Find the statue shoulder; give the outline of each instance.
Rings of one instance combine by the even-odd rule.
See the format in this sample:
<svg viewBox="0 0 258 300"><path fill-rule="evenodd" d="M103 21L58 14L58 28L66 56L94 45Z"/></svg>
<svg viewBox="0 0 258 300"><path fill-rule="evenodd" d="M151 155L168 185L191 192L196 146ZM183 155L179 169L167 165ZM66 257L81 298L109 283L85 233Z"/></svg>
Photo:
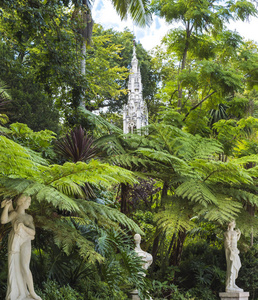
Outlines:
<svg viewBox="0 0 258 300"><path fill-rule="evenodd" d="M224 236L225 238L229 237L229 231L225 231L227 232L224 232Z"/></svg>

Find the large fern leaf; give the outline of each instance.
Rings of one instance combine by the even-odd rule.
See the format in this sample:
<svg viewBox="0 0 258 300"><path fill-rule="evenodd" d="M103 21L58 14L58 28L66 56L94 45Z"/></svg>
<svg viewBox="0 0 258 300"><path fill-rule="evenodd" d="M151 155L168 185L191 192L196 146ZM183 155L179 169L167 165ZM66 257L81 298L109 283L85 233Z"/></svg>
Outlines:
<svg viewBox="0 0 258 300"><path fill-rule="evenodd" d="M226 197L227 196L220 194L216 194L218 200L215 206L214 204L209 205L209 208L200 209L198 214L204 215L206 219L210 220L211 221L216 221L222 224L231 221L231 220L236 218L242 209L242 207L241 203L232 200L232 198Z"/></svg>
<svg viewBox="0 0 258 300"><path fill-rule="evenodd" d="M216 204L218 203L215 195L213 191L203 182L199 180L189 180L191 181L186 181L181 184L175 191L175 195L179 197L186 198L192 202L199 203L206 207L211 204Z"/></svg>

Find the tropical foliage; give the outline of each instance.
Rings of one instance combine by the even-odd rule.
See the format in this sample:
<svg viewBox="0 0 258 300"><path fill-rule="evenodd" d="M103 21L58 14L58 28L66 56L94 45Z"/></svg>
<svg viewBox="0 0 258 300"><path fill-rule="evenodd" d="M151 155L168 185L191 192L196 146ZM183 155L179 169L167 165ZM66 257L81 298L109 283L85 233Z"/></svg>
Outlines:
<svg viewBox="0 0 258 300"><path fill-rule="evenodd" d="M93 23L91 12L92 1L1 1L0 44L2 56L0 65L0 202L12 197L15 208L17 196L24 194L31 196L32 202L29 212L33 217L36 228L36 237L33 243L31 267L38 294L44 299L129 299L132 289L138 289L141 299L147 299L151 295L153 299L219 299L218 293L224 290L226 265L223 246L223 234L229 221L235 220L242 233L238 246L241 254L242 266L238 285L251 293L251 299L257 299L257 252L258 222L257 216L258 196L257 176L258 146L257 124L258 108L258 48L254 41L246 41L236 32L229 31L226 25L231 20L245 20L258 13L251 1L192 1L190 6L186 0L120 1L111 1L122 19L131 16L140 26L150 22L150 11L176 25L164 37L162 43L149 53L137 42L136 51L142 77L143 95L148 107L150 126L141 132L123 135L121 111L128 98L127 83L131 61L134 35L128 28L120 33ZM4 298L6 290L8 234L12 225L0 225L0 298ZM146 275L142 268L142 261L133 250L133 236L136 232L142 235L141 248L153 255L153 263Z"/></svg>

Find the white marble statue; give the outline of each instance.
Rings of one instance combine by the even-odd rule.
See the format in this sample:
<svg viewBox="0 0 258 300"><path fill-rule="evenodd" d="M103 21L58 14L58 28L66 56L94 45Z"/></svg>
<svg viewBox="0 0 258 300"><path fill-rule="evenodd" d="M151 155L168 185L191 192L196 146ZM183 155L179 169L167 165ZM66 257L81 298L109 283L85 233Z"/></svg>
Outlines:
<svg viewBox="0 0 258 300"><path fill-rule="evenodd" d="M28 215L24 210L28 209L31 203L31 198L25 195L18 197L16 209L14 211L12 204L12 200L7 200L3 201L1 206L4 207L1 217L1 223L5 224L11 221L12 225L12 229L9 235L8 242L8 276L6 300L42 300L34 291L33 280L29 266L31 255L31 240L33 240L35 236L35 229L32 216Z"/></svg>
<svg viewBox="0 0 258 300"><path fill-rule="evenodd" d="M243 290L236 285L235 280L237 279L239 270L241 266L240 258L239 255L239 251L237 248L237 243L240 238L241 234L240 229L234 230L236 224L234 220L228 224L228 228L226 232L224 233L225 241L225 252L227 265L226 282L226 292L243 292Z"/></svg>
<svg viewBox="0 0 258 300"><path fill-rule="evenodd" d="M141 238L140 234L136 234L134 235L135 245L136 245L135 249L134 249L137 254L142 258L143 262L142 268L143 267L146 271L151 264L152 264L153 260L153 259L152 255L142 250L140 246ZM146 275L144 272L144 276Z"/></svg>
<svg viewBox="0 0 258 300"><path fill-rule="evenodd" d="M135 234L134 237L136 247L134 249L138 256L142 258L143 263L142 264L142 268L146 270L147 270L152 263L153 262L153 258L152 255L142 250L140 246L141 241L141 237L140 234ZM132 293L133 297L131 298L134 300L140 300L140 298L138 295L138 290L134 290ZM145 272L142 272L143 276L147 276ZM151 296L150 298L146 299L147 300L152 300Z"/></svg>

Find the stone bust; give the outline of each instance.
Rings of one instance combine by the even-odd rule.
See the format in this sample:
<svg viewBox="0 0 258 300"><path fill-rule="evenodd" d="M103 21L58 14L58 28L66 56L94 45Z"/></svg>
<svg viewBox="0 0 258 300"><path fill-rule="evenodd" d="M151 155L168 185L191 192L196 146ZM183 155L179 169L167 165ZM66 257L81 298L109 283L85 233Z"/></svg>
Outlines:
<svg viewBox="0 0 258 300"><path fill-rule="evenodd" d="M31 255L31 240L33 240L35 236L35 228L32 216L28 215L24 210L28 209L31 203L31 197L22 194L18 199L16 209L13 209L12 200L4 200L1 205L4 208L1 216L1 223L4 224L11 222L12 228L8 238L8 275L6 300L42 300L34 291L33 280L29 267Z"/></svg>
<svg viewBox="0 0 258 300"><path fill-rule="evenodd" d="M233 220L228 224L228 228L226 232L224 234L224 241L226 260L227 265L226 280L226 292L243 292L243 289L239 288L236 284L235 282L238 276L238 273L241 266L241 263L239 255L239 251L237 247L237 243L240 238L241 234L240 229L234 230L236 225L235 220Z"/></svg>

